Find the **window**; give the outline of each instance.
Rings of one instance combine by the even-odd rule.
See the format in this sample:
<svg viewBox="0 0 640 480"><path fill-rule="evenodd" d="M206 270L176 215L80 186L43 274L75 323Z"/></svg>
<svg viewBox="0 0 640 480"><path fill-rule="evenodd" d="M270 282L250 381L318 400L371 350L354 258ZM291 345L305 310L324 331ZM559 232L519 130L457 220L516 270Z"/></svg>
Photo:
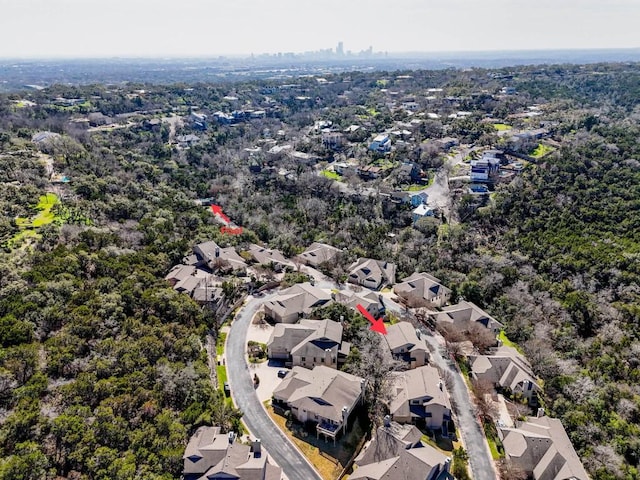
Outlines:
<svg viewBox="0 0 640 480"><path fill-rule="evenodd" d="M306 361L306 357L301 357L301 361L304 362Z"/></svg>
<svg viewBox="0 0 640 480"><path fill-rule="evenodd" d="M324 360L326 359L322 358L321 359L321 363L324 363Z"/></svg>

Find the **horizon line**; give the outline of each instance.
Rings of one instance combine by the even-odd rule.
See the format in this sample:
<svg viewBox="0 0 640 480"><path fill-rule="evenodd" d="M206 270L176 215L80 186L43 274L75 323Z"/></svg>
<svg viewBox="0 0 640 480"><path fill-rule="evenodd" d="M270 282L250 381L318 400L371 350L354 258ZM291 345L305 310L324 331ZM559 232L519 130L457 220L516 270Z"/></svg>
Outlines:
<svg viewBox="0 0 640 480"><path fill-rule="evenodd" d="M141 54L137 55L115 54L81 55L74 56L68 55L46 55L0 56L0 61L27 61L74 60L174 60L205 60L226 58L237 59L257 59L261 57L270 57L284 55L297 57L316 54L330 54L332 60L350 60L390 58L397 56L406 56L410 55L427 56L432 55L436 56L449 55L459 56L464 55L484 55L488 54L495 55L518 54L547 53L603 52L627 52L636 51L640 53L640 46L633 47L573 47L534 49L500 49L478 50L446 50L432 51L416 50L394 51L373 51L369 54L363 55L366 50L353 53L339 55L331 49L321 49L317 50L250 53L223 53L197 54L193 55L187 54Z"/></svg>

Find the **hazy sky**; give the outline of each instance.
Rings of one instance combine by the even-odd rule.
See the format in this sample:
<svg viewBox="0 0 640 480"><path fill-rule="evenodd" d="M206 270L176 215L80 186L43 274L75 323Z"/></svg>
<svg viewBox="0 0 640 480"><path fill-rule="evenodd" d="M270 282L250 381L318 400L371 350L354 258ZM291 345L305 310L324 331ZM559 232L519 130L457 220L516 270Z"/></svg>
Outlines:
<svg viewBox="0 0 640 480"><path fill-rule="evenodd" d="M640 0L300 0L0 0L0 57L20 57L175 56L196 56L315 50L334 47L343 40L345 50L359 51L372 46L375 51L403 52L410 51L448 51L640 47Z"/></svg>

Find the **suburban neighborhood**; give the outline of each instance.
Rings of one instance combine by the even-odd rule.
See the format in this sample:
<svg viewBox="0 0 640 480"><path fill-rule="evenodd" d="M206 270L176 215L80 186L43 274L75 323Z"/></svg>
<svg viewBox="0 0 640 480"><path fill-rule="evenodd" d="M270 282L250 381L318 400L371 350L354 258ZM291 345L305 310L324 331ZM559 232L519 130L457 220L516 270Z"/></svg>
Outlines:
<svg viewBox="0 0 640 480"><path fill-rule="evenodd" d="M318 271L342 260L345 252L319 241L291 259L276 250L251 243L246 250L219 247L215 242L203 242L166 276L166 280L178 291L200 299L216 310L229 303L222 290L235 282L250 283L265 267L271 280L245 298L226 319L241 316L244 308L251 312L243 337L244 358L236 359L223 352L216 363L237 368L237 362L245 362L253 368L239 371L237 375L252 376L255 392L269 408L256 413L271 421L280 416L286 424L284 433L303 442L313 437L318 452L345 442L366 413L367 390L373 380L347 372L357 349L344 332L351 327L344 314L335 320L320 316L331 307L360 316L360 309L385 322L386 333L381 336L380 362L389 368L384 374L387 390L383 416L371 422L375 429L369 440L367 434L359 442L342 474L355 479L403 478L408 479L453 479L457 448L466 449L468 456L484 455L492 463L507 460L534 479L588 479L559 421L546 416L537 396L543 387L518 347L501 340L502 324L475 304L460 298L452 304L452 291L437 278L426 272L417 272L404 279L396 279L396 265L383 259L359 258L344 269L343 284ZM260 437L260 432L249 432L249 447L228 457L238 460L223 462L214 454L219 448L238 449L232 441L234 432L223 435L217 427L203 427L194 435L185 454L185 478L216 478L214 472L232 472L240 478L248 478L249 467L262 471L260 478L278 478L277 456L266 461L268 441ZM453 375L464 378L464 402L478 412L475 420L485 432L487 428L498 433L483 440L477 452L471 444L465 447L465 433L469 426L459 420L456 409L464 408L459 398L452 398L450 388ZM265 344L265 363L250 363L252 345ZM471 458L468 467L475 478L493 478L497 471L480 473ZM229 396L237 402L233 373L229 370ZM277 287L289 275L296 275L299 282L284 288ZM290 433L295 424L309 437ZM532 439L544 439L544 450ZM316 468L314 456L304 460ZM451 370L443 370L441 362L447 362ZM197 465L199 456L208 460Z"/></svg>

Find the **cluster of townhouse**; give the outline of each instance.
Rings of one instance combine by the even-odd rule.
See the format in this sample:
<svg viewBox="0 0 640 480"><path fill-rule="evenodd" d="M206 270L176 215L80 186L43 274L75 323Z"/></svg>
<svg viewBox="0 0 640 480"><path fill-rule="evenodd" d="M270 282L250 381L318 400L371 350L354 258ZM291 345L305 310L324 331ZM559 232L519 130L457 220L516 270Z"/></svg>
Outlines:
<svg viewBox="0 0 640 480"><path fill-rule="evenodd" d="M316 436L335 443L350 427L355 412L364 399L367 380L340 370L350 353L351 345L343 339L343 324L331 320L313 318L312 311L335 301L354 309L360 304L376 318L386 313L385 297L378 292L385 287L392 287L397 300L408 309L426 309L435 322L463 330L475 326L497 336L503 325L472 302L463 300L451 306L451 290L442 284L439 279L425 272L417 272L401 281L396 282L396 266L392 262L360 257L348 267L347 282L360 287L331 290L305 281L282 290L263 304L265 316L275 325L267 345L268 357L291 369L272 392L272 403L277 408L290 411L293 418L302 423L315 425ZM392 390L385 424L356 461L357 468L351 478L390 478L388 473L403 468L404 479L426 478L410 474L413 463L433 473L431 478L447 478L450 460L418 440L416 427L446 437L453 429L451 403L445 384L438 371L429 361L429 351L421 330L404 320L387 327L383 345L385 354L403 366L392 374ZM571 472L577 480L588 479L559 420L540 415L516 423L499 421L498 425L506 456L524 469L535 479L563 479L564 472ZM215 274L228 273L247 268L245 258L283 270L296 264L277 251L252 244L241 257L233 248L222 248L213 242L205 242L195 246L192 253L166 277L175 288L199 299L207 288L220 289L214 284L221 279ZM532 406L536 406L541 384L527 360L516 348L499 345L483 355L472 349L467 352L471 378L488 381L498 390L528 402ZM338 261L342 250L317 241L296 257L296 262L314 267ZM383 437L385 449L376 447ZM188 458L185 452L185 473Z"/></svg>

